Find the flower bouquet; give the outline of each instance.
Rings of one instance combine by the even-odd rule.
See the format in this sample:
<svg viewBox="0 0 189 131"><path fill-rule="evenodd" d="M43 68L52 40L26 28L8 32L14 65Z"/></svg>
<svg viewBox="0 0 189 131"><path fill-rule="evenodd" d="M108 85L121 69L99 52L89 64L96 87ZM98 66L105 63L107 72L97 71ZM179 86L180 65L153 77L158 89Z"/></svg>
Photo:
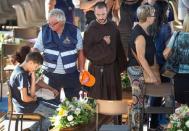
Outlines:
<svg viewBox="0 0 189 131"><path fill-rule="evenodd" d="M186 105L182 105L176 109L174 114L170 115L170 123L168 129L168 131L189 131L189 107Z"/></svg>
<svg viewBox="0 0 189 131"><path fill-rule="evenodd" d="M55 113L55 115L50 118L50 120L52 123L52 124L56 130L62 130L74 127L76 127L89 123L92 118L94 117L95 113L95 103L94 99L89 99L87 98L83 99L79 99L75 98L70 101L67 99L66 99L60 104Z"/></svg>

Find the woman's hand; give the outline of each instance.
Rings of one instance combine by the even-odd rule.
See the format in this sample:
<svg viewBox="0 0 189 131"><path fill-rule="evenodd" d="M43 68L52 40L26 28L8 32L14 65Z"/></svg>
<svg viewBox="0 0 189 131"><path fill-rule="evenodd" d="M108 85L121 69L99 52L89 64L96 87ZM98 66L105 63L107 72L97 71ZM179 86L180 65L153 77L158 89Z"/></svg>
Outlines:
<svg viewBox="0 0 189 131"><path fill-rule="evenodd" d="M151 74L150 77L150 82L156 84L160 84L162 82L157 78L156 77L154 74Z"/></svg>
<svg viewBox="0 0 189 131"><path fill-rule="evenodd" d="M163 52L163 55L165 59L169 59L168 58L171 54L171 48L167 47L166 47Z"/></svg>

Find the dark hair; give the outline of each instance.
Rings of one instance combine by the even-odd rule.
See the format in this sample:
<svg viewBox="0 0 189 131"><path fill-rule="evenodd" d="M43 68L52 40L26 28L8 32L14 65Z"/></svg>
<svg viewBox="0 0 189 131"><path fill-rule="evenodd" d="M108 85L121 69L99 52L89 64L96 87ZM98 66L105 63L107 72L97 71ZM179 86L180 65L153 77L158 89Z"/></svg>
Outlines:
<svg viewBox="0 0 189 131"><path fill-rule="evenodd" d="M31 47L29 46L23 46L16 52L15 56L15 60L21 64L22 63L23 63L26 57L26 56L30 51Z"/></svg>
<svg viewBox="0 0 189 131"><path fill-rule="evenodd" d="M31 61L32 61L37 64L42 65L43 61L43 59L42 55L38 52L32 52L28 53L25 60L26 62Z"/></svg>
<svg viewBox="0 0 189 131"><path fill-rule="evenodd" d="M154 35L154 37L158 34L161 28L162 23L163 24L167 24L168 23L167 12L167 11L169 7L169 3L165 2L167 1L161 1L159 0L155 2L154 6L156 10L156 19L153 25L154 30L152 31Z"/></svg>
<svg viewBox="0 0 189 131"><path fill-rule="evenodd" d="M154 6L156 10L156 15L157 19L155 20L157 20L157 24L161 25L163 23L167 23L168 22L167 17L167 12L169 5L170 4L165 1L156 1L155 5Z"/></svg>
<svg viewBox="0 0 189 131"><path fill-rule="evenodd" d="M94 5L94 9L97 8L102 9L100 8L105 8L103 7L107 8L107 6L105 2L98 2Z"/></svg>

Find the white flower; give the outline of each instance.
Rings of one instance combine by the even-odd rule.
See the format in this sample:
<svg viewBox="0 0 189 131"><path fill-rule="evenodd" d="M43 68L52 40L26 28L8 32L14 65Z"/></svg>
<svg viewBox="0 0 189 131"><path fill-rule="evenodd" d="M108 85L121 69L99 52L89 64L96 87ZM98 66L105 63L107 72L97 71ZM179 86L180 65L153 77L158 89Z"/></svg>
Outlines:
<svg viewBox="0 0 189 131"><path fill-rule="evenodd" d="M176 114L180 114L181 113L180 109L181 110L180 106L179 108L176 108L175 111Z"/></svg>
<svg viewBox="0 0 189 131"><path fill-rule="evenodd" d="M69 105L71 103L68 101L66 101L66 105Z"/></svg>
<svg viewBox="0 0 189 131"><path fill-rule="evenodd" d="M177 127L180 127L181 126L181 122L179 120L177 123Z"/></svg>
<svg viewBox="0 0 189 131"><path fill-rule="evenodd" d="M70 127L71 126L68 122L68 124L66 124L66 127Z"/></svg>
<svg viewBox="0 0 189 131"><path fill-rule="evenodd" d="M74 126L75 124L74 120L73 122L72 120L70 123L71 126Z"/></svg>
<svg viewBox="0 0 189 131"><path fill-rule="evenodd" d="M188 119L185 123L185 124L189 129L189 121Z"/></svg>
<svg viewBox="0 0 189 131"><path fill-rule="evenodd" d="M73 110L75 109L74 105L70 104L69 107L70 108Z"/></svg>
<svg viewBox="0 0 189 131"><path fill-rule="evenodd" d="M67 116L68 115L68 111L65 111L64 116Z"/></svg>
<svg viewBox="0 0 189 131"><path fill-rule="evenodd" d="M182 129L178 129L177 131L184 131Z"/></svg>
<svg viewBox="0 0 189 131"><path fill-rule="evenodd" d="M54 125L57 126L61 123L60 122L61 116L56 115L58 116L55 117L55 121Z"/></svg>
<svg viewBox="0 0 189 131"><path fill-rule="evenodd" d="M76 108L75 113L77 115L79 115L81 111L81 109L80 108Z"/></svg>
<svg viewBox="0 0 189 131"><path fill-rule="evenodd" d="M72 115L68 115L70 116L67 116L68 121L72 121L73 120L73 116Z"/></svg>

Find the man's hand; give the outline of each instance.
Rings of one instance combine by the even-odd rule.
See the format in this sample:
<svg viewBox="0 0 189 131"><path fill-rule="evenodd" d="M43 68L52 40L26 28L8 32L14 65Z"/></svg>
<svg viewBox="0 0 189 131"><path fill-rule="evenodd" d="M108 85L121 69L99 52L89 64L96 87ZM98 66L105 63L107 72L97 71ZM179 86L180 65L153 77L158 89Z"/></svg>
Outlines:
<svg viewBox="0 0 189 131"><path fill-rule="evenodd" d="M81 73L80 71L80 75L79 78L82 85L84 85L89 81L89 77L87 75L83 76L84 69Z"/></svg>
<svg viewBox="0 0 189 131"><path fill-rule="evenodd" d="M110 36L104 36L103 39L106 43L108 46L111 42Z"/></svg>
<svg viewBox="0 0 189 131"><path fill-rule="evenodd" d="M51 91L53 92L54 96L55 97L56 97L60 94L59 93L57 90L53 88Z"/></svg>

